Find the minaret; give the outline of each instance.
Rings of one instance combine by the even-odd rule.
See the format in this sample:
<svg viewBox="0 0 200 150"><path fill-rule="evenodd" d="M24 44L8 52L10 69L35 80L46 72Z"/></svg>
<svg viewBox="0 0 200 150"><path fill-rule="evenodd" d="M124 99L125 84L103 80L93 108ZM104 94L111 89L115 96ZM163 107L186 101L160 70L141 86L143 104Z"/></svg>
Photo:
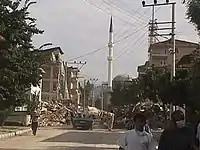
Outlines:
<svg viewBox="0 0 200 150"><path fill-rule="evenodd" d="M113 28L112 15L111 17L110 23L109 34L109 41L108 46L109 50L109 54L107 60L108 58L108 88L111 92L112 88L112 84L113 70Z"/></svg>

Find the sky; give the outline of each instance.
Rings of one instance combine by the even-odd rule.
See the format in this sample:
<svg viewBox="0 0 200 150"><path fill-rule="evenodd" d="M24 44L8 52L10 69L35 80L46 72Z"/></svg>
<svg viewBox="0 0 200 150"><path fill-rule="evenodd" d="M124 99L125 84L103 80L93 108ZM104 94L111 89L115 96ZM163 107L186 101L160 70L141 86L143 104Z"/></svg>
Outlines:
<svg viewBox="0 0 200 150"><path fill-rule="evenodd" d="M147 47L148 49L148 29L147 25L151 17L151 8L143 8L141 4L141 0L37 0L37 4L33 5L30 9L31 15L37 19L37 24L39 28L44 30L44 34L35 36L33 38L33 42L36 47L38 47L45 43L51 42L55 46L59 46L64 52L64 60L68 62L73 61L86 61L87 63L81 70L81 75L85 78L94 78L100 81L107 81L107 62L108 48L106 47L108 44L108 36L110 16L112 14L114 22L114 60L113 77L120 74L127 74L133 77L137 77L137 66L143 64L148 58ZM177 39L186 40L194 42L199 42L198 36L193 25L189 23L185 16L186 10L185 6L181 4L181 0L177 0L176 9L176 28L175 30ZM160 7L156 7L155 16L158 21L171 21L171 6L164 6ZM146 3L150 4L154 0L146 0ZM160 0L157 2L165 2L164 0ZM168 24L167 27L171 27ZM166 31L168 34L170 31ZM164 40L162 37L160 40Z"/></svg>

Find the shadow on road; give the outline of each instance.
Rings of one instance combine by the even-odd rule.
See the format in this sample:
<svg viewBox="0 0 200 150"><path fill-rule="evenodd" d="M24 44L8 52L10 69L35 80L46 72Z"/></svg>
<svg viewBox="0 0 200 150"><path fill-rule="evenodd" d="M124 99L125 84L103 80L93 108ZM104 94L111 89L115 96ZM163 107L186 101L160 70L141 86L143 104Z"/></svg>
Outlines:
<svg viewBox="0 0 200 150"><path fill-rule="evenodd" d="M110 134L105 132L75 132L71 131L67 133L66 133L50 138L46 139L40 142L68 142L75 143L92 144L116 144L121 134L119 133L114 133Z"/></svg>

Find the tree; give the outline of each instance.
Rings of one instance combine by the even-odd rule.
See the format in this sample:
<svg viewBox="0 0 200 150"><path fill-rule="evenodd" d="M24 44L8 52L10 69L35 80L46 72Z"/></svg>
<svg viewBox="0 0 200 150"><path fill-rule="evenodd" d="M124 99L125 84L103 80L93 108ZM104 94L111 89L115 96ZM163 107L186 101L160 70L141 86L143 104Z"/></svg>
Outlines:
<svg viewBox="0 0 200 150"><path fill-rule="evenodd" d="M187 7L187 17L191 23L193 23L196 27L197 30L200 34L200 14L199 16L200 12L200 1L198 0L188 0L186 1L184 0L183 3L186 3Z"/></svg>
<svg viewBox="0 0 200 150"><path fill-rule="evenodd" d="M134 79L131 81L127 81L128 84L124 83L124 85L120 85L120 87L116 87L111 94L111 103L114 105L121 106L119 105L131 104L135 104L141 100L140 97L140 92L138 79Z"/></svg>
<svg viewBox="0 0 200 150"><path fill-rule="evenodd" d="M42 56L38 53L33 51L34 47L32 43L32 36L35 34L41 34L44 32L36 28L36 19L31 17L30 17L28 9L31 5L36 3L29 0L25 0L24 6L22 0L0 0L0 13L1 11L0 20L0 28L1 34L6 40L8 44L8 48L1 48L0 51L0 101L1 105L0 106L0 110L4 110L12 108L16 106L20 106L26 102L26 92L30 90L31 84L36 85L38 84L41 77L42 70L40 69L43 63Z"/></svg>

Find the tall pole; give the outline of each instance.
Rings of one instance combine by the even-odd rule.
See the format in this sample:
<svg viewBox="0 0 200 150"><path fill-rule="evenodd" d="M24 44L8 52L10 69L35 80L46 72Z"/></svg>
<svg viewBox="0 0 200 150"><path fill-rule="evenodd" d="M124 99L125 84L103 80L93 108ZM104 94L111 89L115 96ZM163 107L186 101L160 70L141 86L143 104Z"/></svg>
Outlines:
<svg viewBox="0 0 200 150"><path fill-rule="evenodd" d="M105 109L104 108L104 93L102 89L101 102L101 110Z"/></svg>
<svg viewBox="0 0 200 150"><path fill-rule="evenodd" d="M104 108L104 84L102 84L102 88L101 99L101 110L105 109Z"/></svg>
<svg viewBox="0 0 200 150"><path fill-rule="evenodd" d="M171 38L172 42L172 48L171 52L172 56L172 60L171 73L171 82L172 82L174 77L175 77L176 60L176 54L175 56L176 51L175 38L175 3L173 3L172 6L172 40ZM171 102L170 107L170 119L171 117L171 116L174 110L173 108L173 104Z"/></svg>
<svg viewBox="0 0 200 150"><path fill-rule="evenodd" d="M155 6L152 6L152 17L150 29L150 35L153 35L154 33L154 28L155 14ZM154 37L152 36L150 36L150 43L149 56L149 62L151 67L152 63L152 50L151 45L155 44L154 43Z"/></svg>
<svg viewBox="0 0 200 150"><path fill-rule="evenodd" d="M111 91L112 89L112 83L113 69L113 28L112 15L111 17L110 23L109 34L109 41L108 46L109 50L109 54L107 60L108 58L108 90Z"/></svg>
<svg viewBox="0 0 200 150"><path fill-rule="evenodd" d="M94 86L97 80L98 82L98 79L93 78L95 79L90 79L91 82L92 80L92 107L95 107L95 102L94 89L95 86Z"/></svg>
<svg viewBox="0 0 200 150"><path fill-rule="evenodd" d="M85 88L86 80L84 78L84 89L83 102L83 111L85 114L86 101L86 92Z"/></svg>
<svg viewBox="0 0 200 150"><path fill-rule="evenodd" d="M155 30L170 30L168 29L172 30L171 33L172 34L154 34L150 36L162 36L160 35L167 36L171 36L171 43L172 43L170 52L172 56L171 69L171 81L172 83L174 76L175 78L175 68L176 62L175 57L176 59L175 54L176 50L175 49L175 6L176 2L169 2L169 0L166 0L166 3L157 3L157 0L154 0L154 4L146 4L146 2L144 1L142 1L143 8L144 7L161 6L167 5L171 5L172 7L172 22L156 22L156 24L172 24L172 27L170 28L158 28ZM170 117L171 119L171 115L173 111L173 106L171 102L170 107Z"/></svg>

